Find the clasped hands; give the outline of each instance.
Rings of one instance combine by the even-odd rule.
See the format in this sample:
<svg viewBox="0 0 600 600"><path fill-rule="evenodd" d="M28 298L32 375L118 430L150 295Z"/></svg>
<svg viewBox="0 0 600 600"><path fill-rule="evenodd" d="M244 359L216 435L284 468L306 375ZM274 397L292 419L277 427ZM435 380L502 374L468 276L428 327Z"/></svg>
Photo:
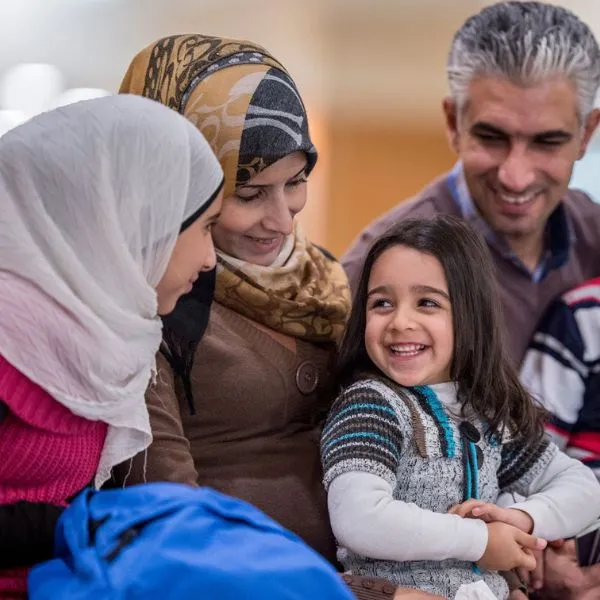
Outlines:
<svg viewBox="0 0 600 600"><path fill-rule="evenodd" d="M534 523L530 515L520 509L502 508L494 504L472 499L460 504L452 506L449 513L465 518L479 519L485 522L488 530L488 539L485 551L477 563L482 568L491 570L506 571L518 568L530 571L534 570L536 566L536 559L534 553L542 550L547 546L547 541L532 535Z"/></svg>

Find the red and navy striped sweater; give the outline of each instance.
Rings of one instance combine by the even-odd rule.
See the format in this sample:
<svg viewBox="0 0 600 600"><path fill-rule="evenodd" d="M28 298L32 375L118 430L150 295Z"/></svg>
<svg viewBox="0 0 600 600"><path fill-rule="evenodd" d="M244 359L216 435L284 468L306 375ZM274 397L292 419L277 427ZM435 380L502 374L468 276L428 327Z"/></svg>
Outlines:
<svg viewBox="0 0 600 600"><path fill-rule="evenodd" d="M586 282L565 294L552 304L542 321L523 362L521 374L523 382L551 413L548 429L557 443L570 455L579 459L592 468L600 480L600 277Z"/></svg>

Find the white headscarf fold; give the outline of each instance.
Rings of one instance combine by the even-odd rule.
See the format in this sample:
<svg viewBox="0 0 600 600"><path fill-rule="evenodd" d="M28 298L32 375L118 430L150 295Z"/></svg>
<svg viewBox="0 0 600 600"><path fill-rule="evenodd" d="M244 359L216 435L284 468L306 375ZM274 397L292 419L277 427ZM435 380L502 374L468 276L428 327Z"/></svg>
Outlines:
<svg viewBox="0 0 600 600"><path fill-rule="evenodd" d="M78 103L46 113L13 130L0 139L0 355L75 414L110 424L95 483L99 486L108 479L112 467L145 449L152 439L144 398L162 336L155 287L164 273L183 222L210 204L223 179L222 171L207 142L192 124L170 109L142 97L120 95Z"/></svg>

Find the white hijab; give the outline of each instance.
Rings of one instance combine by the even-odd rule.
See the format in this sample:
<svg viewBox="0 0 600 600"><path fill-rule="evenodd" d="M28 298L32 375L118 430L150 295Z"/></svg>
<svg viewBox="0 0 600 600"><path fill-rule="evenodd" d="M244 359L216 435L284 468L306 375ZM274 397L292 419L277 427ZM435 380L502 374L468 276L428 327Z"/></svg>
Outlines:
<svg viewBox="0 0 600 600"><path fill-rule="evenodd" d="M95 481L97 487L109 478L111 468L145 449L152 440L144 395L155 366L155 356L161 341L161 322L157 314L157 298L154 289L164 273L183 222L211 204L223 180L222 169L200 132L182 116L158 103L140 97L120 95L83 102L48 112L13 130L0 139L0 355L76 415L108 423L109 429Z"/></svg>

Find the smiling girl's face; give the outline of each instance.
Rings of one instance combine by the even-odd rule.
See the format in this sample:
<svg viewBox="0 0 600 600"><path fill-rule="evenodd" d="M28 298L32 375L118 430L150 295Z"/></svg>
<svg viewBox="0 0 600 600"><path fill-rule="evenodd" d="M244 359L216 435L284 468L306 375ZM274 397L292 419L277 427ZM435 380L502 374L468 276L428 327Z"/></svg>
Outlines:
<svg viewBox="0 0 600 600"><path fill-rule="evenodd" d="M294 217L303 209L306 203L306 178L307 159L304 152L296 152L283 158L266 168L245 184L237 188L234 194L224 199L220 219L213 229L213 236L216 247L223 252L240 260L262 266L270 266L276 259L286 237L292 233Z"/></svg>
<svg viewBox="0 0 600 600"><path fill-rule="evenodd" d="M370 273L366 306L365 346L370 359L384 374L397 383L406 387L434 384L449 381L454 343L452 308L445 274L441 264L435 257L405 246L396 245L383 252L375 262Z"/></svg>

